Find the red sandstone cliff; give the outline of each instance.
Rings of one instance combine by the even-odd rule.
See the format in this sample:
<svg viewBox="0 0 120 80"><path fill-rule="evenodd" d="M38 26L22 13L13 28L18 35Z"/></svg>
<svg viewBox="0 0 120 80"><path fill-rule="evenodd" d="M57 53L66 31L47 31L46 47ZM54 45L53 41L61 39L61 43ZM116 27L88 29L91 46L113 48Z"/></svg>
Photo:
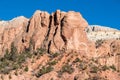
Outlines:
<svg viewBox="0 0 120 80"><path fill-rule="evenodd" d="M67 50L80 50L80 47L85 45L84 44L84 43L86 44L88 40L87 39L85 31L84 32L85 28L89 25L87 23L78 12L73 12L71 11L67 13L63 12L62 12L59 10L55 11L57 12L51 14L51 15L46 12L38 11L35 12L31 19L27 20L29 19L23 18L25 17L19 17L9 22L1 23L0 28L1 26L2 31L1 32L1 41L0 48L1 54L8 48L10 48L11 43L14 43L18 50L19 51L23 50L24 49L29 47L30 40L31 42L32 40L33 49L36 50L36 49L41 47L53 52L58 52L64 49ZM20 19L22 18L22 20Z"/></svg>
<svg viewBox="0 0 120 80"><path fill-rule="evenodd" d="M102 80L106 79L111 80L119 80L120 76L118 75L120 68L120 49L119 51L120 45L120 40L116 40L116 36L115 38L111 38L110 34L118 35L120 31L112 30L110 28L110 32L105 36L106 32L106 28L105 30L100 28L95 28L95 33L92 29L92 28L89 29L87 21L84 19L80 13L72 11L67 12L63 12L59 10L58 9L55 13L49 14L49 13L37 10L30 19L21 16L10 21L0 21L0 55L5 57L7 57L3 55L6 54L6 50L11 51L12 45L17 49L17 52L23 54L22 57L20 55L20 59L26 57L24 61L21 67L16 70L13 69L9 74L5 74L5 75L2 73L4 70L1 70L4 68L3 64L5 60L8 66L9 64L9 60L9 59L0 58L1 61L0 66L0 70L1 80L2 78L6 80L7 80L12 77L12 80L20 80L24 79L31 80L37 80L35 79L42 80L86 80ZM26 53L24 57L24 55L23 51L29 50L27 49L30 49L30 54L28 55ZM20 60L14 57L12 57L13 61L10 61L11 62L14 64L15 61ZM23 70L27 65L28 72L24 72L24 70ZM12 69L9 66L4 69L6 70ZM111 39L107 38L101 38L101 36L108 37ZM92 31L86 33L86 29ZM39 70L43 69L44 71L40 73ZM32 55L32 59L27 57ZM48 71L47 73L46 67L48 67ZM42 50L37 50L40 49L44 49L44 51ZM55 63L50 63L53 61ZM16 71L18 72L16 76ZM17 63L15 63L16 67Z"/></svg>

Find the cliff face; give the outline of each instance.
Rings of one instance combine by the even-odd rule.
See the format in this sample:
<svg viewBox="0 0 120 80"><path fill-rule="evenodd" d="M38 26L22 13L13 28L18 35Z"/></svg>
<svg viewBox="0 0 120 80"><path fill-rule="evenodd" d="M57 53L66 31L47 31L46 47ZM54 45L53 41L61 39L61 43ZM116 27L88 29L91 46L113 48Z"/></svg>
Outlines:
<svg viewBox="0 0 120 80"><path fill-rule="evenodd" d="M10 48L11 47L11 43L13 42L17 45L15 46L21 46L22 44L21 39L22 41L22 35L23 37L26 28L28 24L28 19L22 16L20 17L14 18L13 20L9 21L0 21L0 53L1 55L5 53L5 50Z"/></svg>
<svg viewBox="0 0 120 80"><path fill-rule="evenodd" d="M112 29L110 28L105 28L100 26L94 27L96 26L88 26L88 24L86 20L82 17L80 13L72 11L66 12L62 12L59 10L51 14L41 11L37 10L30 19L28 19L22 16L9 21L0 21L0 55L4 57L6 58L6 56L3 56L3 55L7 53L7 48L9 52L13 46L10 45L14 45L15 46L19 54L21 51L20 58L18 58L12 57L13 61L13 63L10 55L7 54L7 57L8 58L9 55L11 60L2 58L0 58L1 61L0 66L0 76L4 76L4 80L8 80L9 76L7 75L3 75L4 67L2 63L6 62L9 67L5 68L5 70L11 70L11 63L9 66L9 60L14 66L15 64L15 69L18 62L19 62L19 65L22 64L20 60L25 61L22 66L23 70L27 65L28 72L25 72L19 68L17 69L19 73L23 71L23 74L17 74L20 76L16 76L15 71L16 70L11 71L12 79L14 80L19 79L19 80L23 79L34 80L38 79L41 80L82 80L88 79L88 80L92 79L92 80L98 76L101 78L96 80L104 80L103 78L110 80L119 80L120 76L118 76L118 72L116 72L120 70L120 49L119 51L120 45L119 34L120 34L119 30ZM24 53L24 51L29 51L30 48L30 53L28 52ZM32 58L28 58L28 56L31 56L32 54ZM113 68L114 72L111 72ZM14 64L15 61L19 61L17 62ZM107 72L108 74L106 78L106 76ZM22 58L26 58L25 60ZM112 75L113 77L109 76ZM43 50L44 48L45 52ZM43 71L40 70L43 69ZM108 68L109 65L109 70Z"/></svg>
<svg viewBox="0 0 120 80"><path fill-rule="evenodd" d="M79 50L82 45L82 43L86 43L87 41L87 39L86 34L84 30L87 26L88 25L86 21L84 20L80 14L81 13L73 12L71 11L67 13L63 12L62 12L58 10L54 13L51 14L51 15L46 12L36 11L30 20L27 19L22 17L18 17L18 18L13 20L9 22L5 22L1 23L0 28L1 26L2 31L1 32L1 45L0 49L1 53L5 51L8 48L10 48L11 43L14 43L18 50L19 51L23 51L21 50L26 49L29 47L30 43L31 42L33 46L34 51L35 50L38 48L44 48L48 50L49 51L54 52L58 52L64 50ZM20 22L21 18L23 18L22 21L21 20Z"/></svg>

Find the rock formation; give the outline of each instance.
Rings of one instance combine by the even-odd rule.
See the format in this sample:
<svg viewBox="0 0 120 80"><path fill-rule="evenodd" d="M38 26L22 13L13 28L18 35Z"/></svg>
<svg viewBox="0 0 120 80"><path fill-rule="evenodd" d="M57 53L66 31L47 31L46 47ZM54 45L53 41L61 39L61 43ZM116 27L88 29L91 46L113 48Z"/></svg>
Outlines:
<svg viewBox="0 0 120 80"><path fill-rule="evenodd" d="M41 11L37 10L30 19L28 19L22 16L20 17L15 18L9 21L0 21L0 57L1 55L0 60L1 60L0 65L0 80L4 80L2 79L9 80L9 79L16 80L23 80L21 79L30 80L37 80L35 79L42 80L119 80L120 78L119 74L120 68L120 49L119 51L120 45L120 31L115 29L103 27L96 25L91 25L93 26L88 25L87 21L85 20L79 12L70 11L68 12L63 12L59 10L51 14Z"/></svg>
<svg viewBox="0 0 120 80"><path fill-rule="evenodd" d="M18 50L18 51L22 51L23 49L27 49L29 46L31 42L33 46L34 51L35 50L38 48L44 48L50 52L57 52L61 51L65 49L66 50L79 50L81 46L83 46L84 43L87 43L87 39L85 31L84 31L85 29L88 25L86 21L84 20L80 14L80 13L69 11L71 12L66 13L59 10L55 11L57 12L51 14L51 15L46 12L38 11L35 12L31 19L28 20L28 19L21 17L16 18L18 19L13 19L13 20L9 22L1 22L1 24L0 26L2 31L1 32L1 45L0 49L1 53L5 51L8 48L10 48L11 43L14 43ZM22 20L21 22L21 18L23 18Z"/></svg>
<svg viewBox="0 0 120 80"><path fill-rule="evenodd" d="M104 40L113 39L119 39L120 37L120 31L119 30L108 27L95 25L89 25L86 29L87 35L90 40L95 41L99 39L100 41L100 39Z"/></svg>
<svg viewBox="0 0 120 80"><path fill-rule="evenodd" d="M5 53L5 50L10 48L11 47L11 43L13 42L17 45L15 46L19 46L19 48L22 44L21 39L22 41L22 35L24 35L24 32L28 23L28 19L22 16L20 17L14 18L13 20L7 21L1 21L0 24L0 31L1 29L0 34L0 53L1 55Z"/></svg>

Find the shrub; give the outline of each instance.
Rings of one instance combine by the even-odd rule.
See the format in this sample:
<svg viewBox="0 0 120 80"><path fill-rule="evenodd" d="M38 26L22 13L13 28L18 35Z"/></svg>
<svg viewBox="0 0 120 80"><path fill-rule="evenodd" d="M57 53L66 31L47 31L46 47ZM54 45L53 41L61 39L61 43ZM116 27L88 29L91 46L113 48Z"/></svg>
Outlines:
<svg viewBox="0 0 120 80"><path fill-rule="evenodd" d="M75 63L80 62L82 61L78 58L77 58L72 62Z"/></svg>
<svg viewBox="0 0 120 80"><path fill-rule="evenodd" d="M20 66L20 64L16 63L14 63L13 66L13 70L15 70L19 68Z"/></svg>
<svg viewBox="0 0 120 80"><path fill-rule="evenodd" d="M27 65L24 70L25 71L27 72L29 69Z"/></svg>
<svg viewBox="0 0 120 80"><path fill-rule="evenodd" d="M55 60L47 63L50 65L54 65L58 62Z"/></svg>
<svg viewBox="0 0 120 80"><path fill-rule="evenodd" d="M99 64L98 63L98 59L92 58L91 60L95 63Z"/></svg>
<svg viewBox="0 0 120 80"><path fill-rule="evenodd" d="M46 49L42 48L38 48L37 51L38 54L43 55L45 52L46 54Z"/></svg>
<svg viewBox="0 0 120 80"><path fill-rule="evenodd" d="M102 67L103 72L104 71L109 70L109 67L105 65L103 66Z"/></svg>
<svg viewBox="0 0 120 80"><path fill-rule="evenodd" d="M51 53L51 57L54 58L58 56L60 54L56 52L57 53Z"/></svg>
<svg viewBox="0 0 120 80"><path fill-rule="evenodd" d="M26 58L25 54L21 53L17 58L17 63L20 64L24 62Z"/></svg>
<svg viewBox="0 0 120 80"><path fill-rule="evenodd" d="M96 46L97 49L100 45L101 47L101 44L105 41L101 39L99 40L98 40L95 42Z"/></svg>
<svg viewBox="0 0 120 80"><path fill-rule="evenodd" d="M79 65L79 69L83 70L87 69L87 66L85 62L81 62Z"/></svg>
<svg viewBox="0 0 120 80"><path fill-rule="evenodd" d="M99 67L95 66L92 67L90 72L93 73L97 73L99 71Z"/></svg>
<svg viewBox="0 0 120 80"><path fill-rule="evenodd" d="M115 71L116 71L116 67L113 65L109 67L111 68L111 69Z"/></svg>
<svg viewBox="0 0 120 80"><path fill-rule="evenodd" d="M53 69L53 67L51 66L45 67L43 66L38 72L36 75L36 77L39 77L43 75L44 74L51 72Z"/></svg>
<svg viewBox="0 0 120 80"><path fill-rule="evenodd" d="M5 74L9 74L9 72L13 69L10 67L6 67L8 66L4 67L5 68L1 69L1 73Z"/></svg>
<svg viewBox="0 0 120 80"><path fill-rule="evenodd" d="M106 80L106 79L101 77L97 75L96 76L90 77L87 79L84 80Z"/></svg>
<svg viewBox="0 0 120 80"><path fill-rule="evenodd" d="M71 65L67 64L65 65L64 65L60 71L61 74L65 72L69 73L70 74L74 72L74 70Z"/></svg>

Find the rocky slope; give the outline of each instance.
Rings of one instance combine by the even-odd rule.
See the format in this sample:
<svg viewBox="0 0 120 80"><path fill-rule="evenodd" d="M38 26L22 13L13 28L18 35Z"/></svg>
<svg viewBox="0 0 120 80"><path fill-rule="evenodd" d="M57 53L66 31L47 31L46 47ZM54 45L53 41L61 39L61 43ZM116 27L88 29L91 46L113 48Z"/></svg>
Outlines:
<svg viewBox="0 0 120 80"><path fill-rule="evenodd" d="M104 26L94 25L89 25L86 29L87 35L89 39L94 41L102 39L103 40L114 39L118 39L116 40L120 39L120 31L119 30L108 27Z"/></svg>
<svg viewBox="0 0 120 80"><path fill-rule="evenodd" d="M115 31L119 31L119 30L105 26L95 25L89 25L86 30L88 32L94 32L103 31L106 32L104 31L108 32L106 31L110 32Z"/></svg>
<svg viewBox="0 0 120 80"><path fill-rule="evenodd" d="M15 80L69 80L119 80L120 78L120 49L119 30L112 29L110 28L106 28L99 26L95 27L95 24L93 27L88 25L87 21L85 20L79 12L70 11L68 12L63 12L59 10L51 14L41 11L37 10L30 19L28 19L22 16L9 21L0 21L0 56L1 54L0 61L0 72L1 80L10 80L8 79Z"/></svg>

